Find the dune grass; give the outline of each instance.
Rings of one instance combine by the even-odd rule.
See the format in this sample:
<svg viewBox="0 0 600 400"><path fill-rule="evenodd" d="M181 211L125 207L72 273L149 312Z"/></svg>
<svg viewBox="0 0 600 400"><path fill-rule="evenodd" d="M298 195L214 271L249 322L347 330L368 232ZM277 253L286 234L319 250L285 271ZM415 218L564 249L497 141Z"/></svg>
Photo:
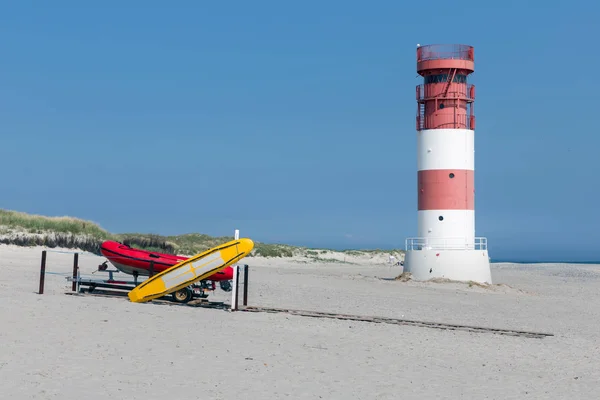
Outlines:
<svg viewBox="0 0 600 400"><path fill-rule="evenodd" d="M102 242L106 240L115 240L136 248L172 254L193 255L222 243L233 240L234 236L227 236L215 237L199 233L192 233L173 236L165 236L153 234L131 233L113 234L102 228L96 222L66 216L60 217L50 217L9 210L0 209L0 243L24 246L40 246L79 249L98 254ZM273 257L284 257L303 256L315 259L330 259L326 256L332 252L342 253L349 256L360 255L391 253L400 254L403 250L351 250L339 251L324 249L309 249L302 247L280 244L269 244L255 241L255 248L250 256Z"/></svg>
<svg viewBox="0 0 600 400"><path fill-rule="evenodd" d="M39 233L47 231L52 231L58 233L69 233L77 235L88 235L100 239L106 239L111 236L107 231L103 229L97 224L91 221L84 220L66 216L58 217L50 217L14 211L0 209L0 226L9 227L16 227L30 233Z"/></svg>

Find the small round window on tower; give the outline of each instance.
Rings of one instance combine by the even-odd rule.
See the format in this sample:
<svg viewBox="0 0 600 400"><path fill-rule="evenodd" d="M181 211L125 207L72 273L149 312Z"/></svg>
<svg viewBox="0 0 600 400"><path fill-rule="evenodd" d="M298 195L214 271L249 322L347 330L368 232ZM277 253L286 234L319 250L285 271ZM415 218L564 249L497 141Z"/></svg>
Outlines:
<svg viewBox="0 0 600 400"><path fill-rule="evenodd" d="M438 217L439 221L443 221L444 219L444 217L442 216L440 216Z"/></svg>
<svg viewBox="0 0 600 400"><path fill-rule="evenodd" d="M449 176L450 178L454 178L455 176L455 174L454 173L450 173Z"/></svg>
<svg viewBox="0 0 600 400"><path fill-rule="evenodd" d="M445 107L443 103L440 103L439 108L442 109Z"/></svg>

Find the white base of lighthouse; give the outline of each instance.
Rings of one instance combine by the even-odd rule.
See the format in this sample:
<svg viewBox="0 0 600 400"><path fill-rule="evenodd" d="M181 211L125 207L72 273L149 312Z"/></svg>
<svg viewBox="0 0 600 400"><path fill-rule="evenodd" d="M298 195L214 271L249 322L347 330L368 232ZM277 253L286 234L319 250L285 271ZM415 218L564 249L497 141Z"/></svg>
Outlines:
<svg viewBox="0 0 600 400"><path fill-rule="evenodd" d="M444 278L457 281L474 281L474 282L491 284L492 282L489 257L487 249L430 249L424 248L416 250L407 248L404 263L404 272L410 272L412 279L419 281L425 281L434 278Z"/></svg>

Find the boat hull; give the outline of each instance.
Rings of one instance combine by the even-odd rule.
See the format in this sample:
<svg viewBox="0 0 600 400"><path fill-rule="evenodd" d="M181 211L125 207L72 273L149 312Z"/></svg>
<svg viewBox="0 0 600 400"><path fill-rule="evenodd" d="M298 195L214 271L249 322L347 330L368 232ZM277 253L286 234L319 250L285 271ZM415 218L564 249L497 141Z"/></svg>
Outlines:
<svg viewBox="0 0 600 400"><path fill-rule="evenodd" d="M136 273L140 276L148 276L160 273L179 263L188 259L188 257L136 249L115 241L106 241L101 244L100 252L113 266L122 272L132 275ZM227 267L206 278L206 280L218 281L229 280L233 279L233 270L231 266ZM153 260L153 268L150 267Z"/></svg>

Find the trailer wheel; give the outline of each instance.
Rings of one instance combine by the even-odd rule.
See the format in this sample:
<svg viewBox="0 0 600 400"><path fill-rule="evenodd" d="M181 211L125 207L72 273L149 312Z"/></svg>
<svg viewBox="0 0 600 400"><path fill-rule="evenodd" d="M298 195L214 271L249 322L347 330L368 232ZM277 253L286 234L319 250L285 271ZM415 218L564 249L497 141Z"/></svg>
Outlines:
<svg viewBox="0 0 600 400"><path fill-rule="evenodd" d="M172 294L173 300L178 303L185 303L189 302L192 298L193 297L193 293L191 289L189 287L185 287L185 288L178 290Z"/></svg>
<svg viewBox="0 0 600 400"><path fill-rule="evenodd" d="M230 280L226 280L224 281L220 281L220 283L219 283L222 290L226 292L230 292L232 289L232 285Z"/></svg>

